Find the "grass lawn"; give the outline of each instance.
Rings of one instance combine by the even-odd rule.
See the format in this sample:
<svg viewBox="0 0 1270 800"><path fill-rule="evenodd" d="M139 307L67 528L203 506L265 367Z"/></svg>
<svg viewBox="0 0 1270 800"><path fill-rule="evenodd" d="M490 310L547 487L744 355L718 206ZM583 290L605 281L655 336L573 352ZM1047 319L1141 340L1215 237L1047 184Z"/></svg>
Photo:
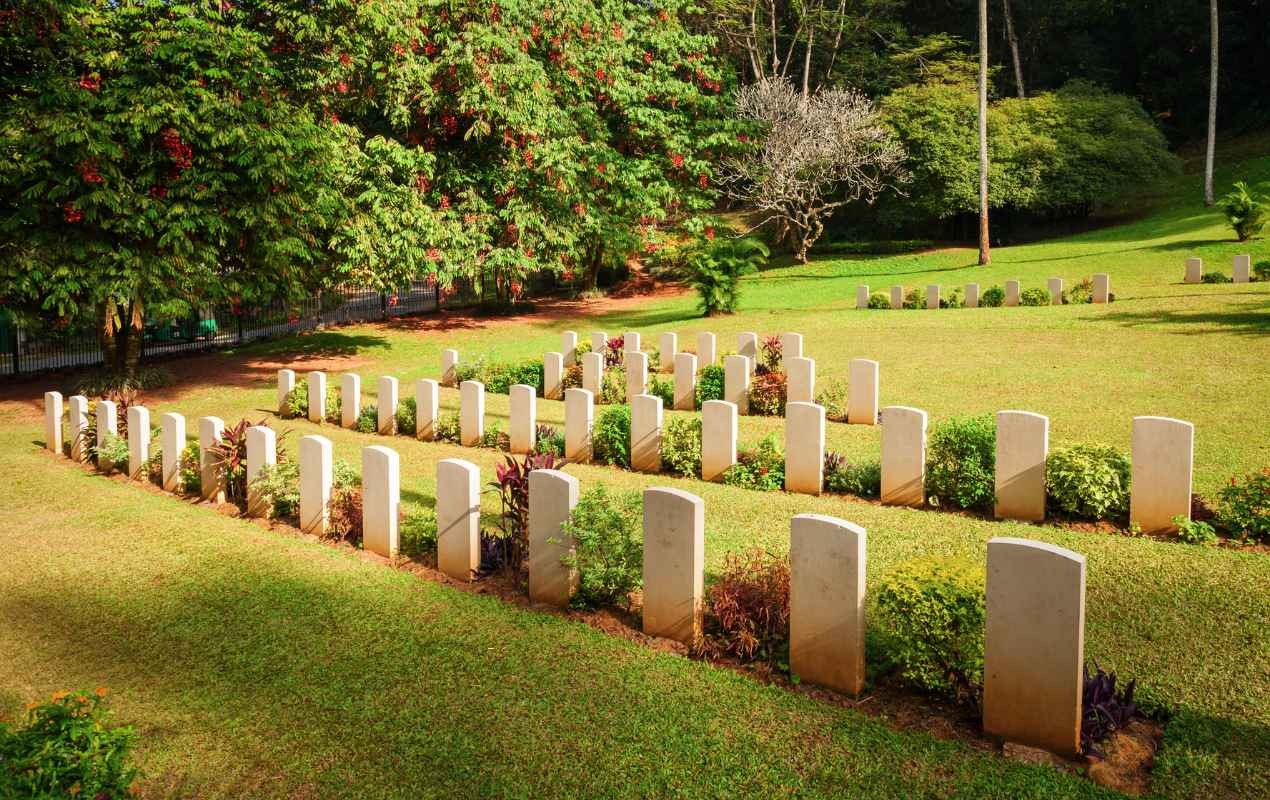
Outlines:
<svg viewBox="0 0 1270 800"><path fill-rule="evenodd" d="M332 549L84 472L39 452L38 381L0 403L0 473L7 477L0 518L0 717L55 689L109 685L119 718L140 727L148 796L389 797L771 797L1083 797L1109 794L1085 781L910 731L696 662L650 651L582 625L431 583ZM1270 427L1263 418L1270 376L1270 285L1181 285L1182 261L1191 254L1228 273L1234 252L1270 259L1270 243L1235 246L1217 213L1177 201L1136 222L1061 240L996 250L991 268L973 267L969 249L882 258L829 259L769 270L746 281L741 314L724 319L700 320L692 296L628 305L585 318L544 315L486 322L460 315L345 328L197 360L188 381L145 399L152 411L255 419L272 413L276 367L356 369L369 396L380 374L398 375L404 397L417 377L437 377L442 347L459 347L463 358L520 359L558 348L560 330L640 330L651 347L659 331L715 331L725 352L740 331L802 331L821 380L844 378L850 357L874 357L882 364L882 402L925 408L935 424L948 417L1017 408L1050 415L1052 447L1086 440L1127 447L1132 416L1171 415L1196 423L1196 490L1211 497L1227 478L1270 464ZM673 484L706 498L707 571L717 570L727 552L757 544L779 551L787 549L789 517L809 511L843 516L868 528L869 586L902 560L924 553L961 554L981 562L991 536L1021 536L1053 542L1088 556L1087 657L1138 681L1147 701L1173 712L1151 791L1165 797L1270 797L1270 558L1263 554L883 507L838 497L809 498L628 473L598 466L570 466L585 487L602 481L622 490ZM1118 301L1110 306L924 311L855 311L854 286L992 285L1015 277L1033 287L1056 275L1071 283L1095 272L1109 272ZM403 498L409 506L431 507L439 458L468 457L491 476L497 453L400 439ZM830 424L829 446L854 456L877 455L878 429ZM323 426L339 457L360 466L359 448L382 439ZM1227 164L1220 179L1270 180L1270 157ZM782 427L779 420L742 418L743 443ZM540 419L562 425L563 404L539 400ZM505 422L508 398L490 395L486 413ZM319 427L293 420L288 444ZM457 392L445 390L443 406L457 408ZM1197 180L1177 183L1197 198Z"/></svg>

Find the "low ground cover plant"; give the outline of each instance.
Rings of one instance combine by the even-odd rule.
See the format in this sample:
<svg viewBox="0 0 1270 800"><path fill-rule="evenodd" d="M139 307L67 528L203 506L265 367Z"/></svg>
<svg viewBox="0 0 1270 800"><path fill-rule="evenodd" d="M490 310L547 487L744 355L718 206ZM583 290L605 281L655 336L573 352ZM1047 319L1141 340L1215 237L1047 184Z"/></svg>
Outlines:
<svg viewBox="0 0 1270 800"><path fill-rule="evenodd" d="M699 417L675 416L667 421L662 432L661 453L662 463L669 472L685 477L699 477L701 468L701 450L702 422Z"/></svg>
<svg viewBox="0 0 1270 800"><path fill-rule="evenodd" d="M723 399L725 385L725 367L716 364L706 366L698 372L696 390L696 402L697 408L701 408L706 401Z"/></svg>
<svg viewBox="0 0 1270 800"><path fill-rule="evenodd" d="M25 725L0 724L0 796L38 798L73 797L112 799L129 797L138 793L139 772L132 762L132 752L138 737L133 728L111 726L104 701L108 693L104 687L91 692L56 692L47 703L34 704L28 708Z"/></svg>
<svg viewBox="0 0 1270 800"><path fill-rule="evenodd" d="M398 435L415 436L417 432L417 400L413 397L407 397L400 401L396 414L396 427Z"/></svg>
<svg viewBox="0 0 1270 800"><path fill-rule="evenodd" d="M124 437L108 432L103 438L100 445L91 445L95 460L99 468L113 470L126 469L130 455L128 442Z"/></svg>
<svg viewBox="0 0 1270 800"><path fill-rule="evenodd" d="M1270 543L1270 466L1258 472L1251 473L1241 478L1232 478L1227 486L1220 489L1217 513L1217 519L1232 535L1261 543Z"/></svg>
<svg viewBox="0 0 1270 800"><path fill-rule="evenodd" d="M1093 297L1093 283L1091 278L1085 277L1073 285L1065 294L1065 302L1072 304L1085 304L1092 303Z"/></svg>
<svg viewBox="0 0 1270 800"><path fill-rule="evenodd" d="M535 452L542 454L551 454L559 458L563 458L565 454L564 447L565 442L563 433L550 425L540 423L536 425L535 438Z"/></svg>
<svg viewBox="0 0 1270 800"><path fill-rule="evenodd" d="M1234 280L1232 278L1219 271L1204 272L1201 276L1201 282L1207 284L1223 284L1230 283Z"/></svg>
<svg viewBox="0 0 1270 800"><path fill-rule="evenodd" d="M889 309L891 306L889 297L886 293L876 292L870 295L867 305L869 309L873 309L877 310L884 309Z"/></svg>
<svg viewBox="0 0 1270 800"><path fill-rule="evenodd" d="M844 456L831 450L825 453L824 470L824 487L827 492L848 494L868 498L875 498L880 495L881 481L881 466L879 460L869 460L856 463L848 462Z"/></svg>
<svg viewBox="0 0 1270 800"><path fill-rule="evenodd" d="M421 561L435 556L437 541L437 523L435 514L429 511L417 510L403 516L399 528L399 546L401 553L412 559Z"/></svg>
<svg viewBox="0 0 1270 800"><path fill-rule="evenodd" d="M728 553L720 576L707 589L703 640L699 649L706 656L729 655L745 661L765 661L781 669L788 669L790 602L790 565L788 557L770 554L759 547L740 553Z"/></svg>
<svg viewBox="0 0 1270 800"><path fill-rule="evenodd" d="M1210 523L1204 520L1192 519L1182 515L1174 516L1172 520L1177 527L1177 535L1180 540L1188 544L1201 545L1215 544L1218 539L1216 531Z"/></svg>
<svg viewBox="0 0 1270 800"><path fill-rule="evenodd" d="M1132 721L1142 715L1134 701L1136 682L1132 680L1121 687L1117 687L1117 678L1114 672L1107 673L1095 663L1094 672L1090 672L1088 663L1083 666L1083 695L1080 737L1081 749L1083 753L1101 757L1106 756L1100 745L1115 732L1124 728Z"/></svg>
<svg viewBox="0 0 1270 800"><path fill-rule="evenodd" d="M178 465L180 491L187 495L198 495L201 491L201 457L199 445L196 440L187 444L180 454Z"/></svg>
<svg viewBox="0 0 1270 800"><path fill-rule="evenodd" d="M1005 293L1003 288L999 285L994 285L984 290L979 299L979 307L1001 307L1004 303Z"/></svg>
<svg viewBox="0 0 1270 800"><path fill-rule="evenodd" d="M825 409L826 421L845 422L847 418L847 382L837 378L828 378L823 380L818 380L815 401L819 405Z"/></svg>
<svg viewBox="0 0 1270 800"><path fill-rule="evenodd" d="M594 457L598 462L625 468L630 468L631 412L630 406L616 405L604 408L594 425L592 435Z"/></svg>
<svg viewBox="0 0 1270 800"><path fill-rule="evenodd" d="M1051 304L1051 297L1049 291L1043 288L1037 287L1033 287L1023 290L1020 294L1020 305L1025 306L1047 306Z"/></svg>
<svg viewBox="0 0 1270 800"><path fill-rule="evenodd" d="M785 470L785 454L777 435L773 433L764 437L755 447L740 449L737 454L737 462L724 473L723 480L725 484L766 491L778 491L784 488Z"/></svg>
<svg viewBox="0 0 1270 800"><path fill-rule="evenodd" d="M1127 513L1128 509L1131 469L1130 461L1120 452L1109 446L1082 444L1055 450L1048 456L1046 466L1046 483L1047 503L1051 508L1070 516L1097 520L1115 518Z"/></svg>
<svg viewBox="0 0 1270 800"><path fill-rule="evenodd" d="M982 567L966 560L925 556L900 564L883 578L878 594L879 626L904 680L920 689L948 696L977 707L982 691L985 577Z"/></svg>
<svg viewBox="0 0 1270 800"><path fill-rule="evenodd" d="M991 414L972 417L952 418L936 426L931 434L927 454L927 472L926 483L928 499L934 505L966 509L987 510L991 508L995 495L995 446L996 424Z"/></svg>
<svg viewBox="0 0 1270 800"><path fill-rule="evenodd" d="M564 563L577 571L579 583L571 604L578 608L630 607L630 594L642 585L643 554L642 499L639 492L611 493L602 483L583 493L563 528L564 533L574 541L574 553L563 558Z"/></svg>

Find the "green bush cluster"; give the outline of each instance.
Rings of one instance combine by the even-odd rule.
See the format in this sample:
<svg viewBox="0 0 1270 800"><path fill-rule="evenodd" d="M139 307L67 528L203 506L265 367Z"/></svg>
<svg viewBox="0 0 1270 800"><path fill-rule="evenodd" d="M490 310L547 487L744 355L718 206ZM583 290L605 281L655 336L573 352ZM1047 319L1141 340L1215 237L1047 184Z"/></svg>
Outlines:
<svg viewBox="0 0 1270 800"><path fill-rule="evenodd" d="M285 460L272 465L266 465L251 483L251 488L269 509L271 517L294 524L298 523L300 499L299 461ZM332 492L360 486L360 477L350 464L340 459L332 461Z"/></svg>
<svg viewBox="0 0 1270 800"><path fill-rule="evenodd" d="M673 408L674 402L674 388L673 379L659 375L660 374L650 374L647 393L653 396L660 398L664 409L669 409Z"/></svg>
<svg viewBox="0 0 1270 800"><path fill-rule="evenodd" d="M877 459L853 464L837 453L827 452L825 457L824 480L825 490L832 493L848 494L868 498L880 497L881 481L881 464Z"/></svg>
<svg viewBox="0 0 1270 800"><path fill-rule="evenodd" d="M708 316L733 313L739 301L739 289L741 276L755 272L765 264L771 252L760 240L749 237L721 237L697 248L686 258L687 279L690 286L699 293L703 315Z"/></svg>
<svg viewBox="0 0 1270 800"><path fill-rule="evenodd" d="M497 363L488 361L482 357L473 362L467 363L461 362L456 369L456 377L459 382L471 380L481 382L487 392L495 394L508 394L512 385L522 384L534 387L536 394L541 395L544 383L544 364L539 358L517 362Z"/></svg>
<svg viewBox="0 0 1270 800"><path fill-rule="evenodd" d="M922 557L899 565L882 579L877 598L881 631L904 679L920 688L977 703L982 683L983 661L985 576L982 567L964 560L932 557Z"/></svg>
<svg viewBox="0 0 1270 800"><path fill-rule="evenodd" d="M93 453L99 468L113 470L126 469L129 459L129 445L126 439L121 436L111 433L106 433L100 444L92 445Z"/></svg>
<svg viewBox="0 0 1270 800"><path fill-rule="evenodd" d="M363 433L376 433L378 430L378 414L377 405L373 404L367 404L361 407L355 426L357 431Z"/></svg>
<svg viewBox="0 0 1270 800"><path fill-rule="evenodd" d="M1219 493L1220 501L1217 512L1218 521L1232 534L1262 543L1270 543L1270 467L1245 476L1242 480L1234 478Z"/></svg>
<svg viewBox="0 0 1270 800"><path fill-rule="evenodd" d="M1091 519L1103 519L1123 515L1128 509L1131 469L1130 461L1113 447L1097 445L1077 445L1055 450L1048 457L1046 467L1046 486L1048 505L1068 515Z"/></svg>
<svg viewBox="0 0 1270 800"><path fill-rule="evenodd" d="M1051 297L1050 292L1046 289L1038 287L1032 287L1023 290L1020 294L1020 305L1025 306L1046 306L1051 305Z"/></svg>
<svg viewBox="0 0 1270 800"><path fill-rule="evenodd" d="M424 511L414 511L403 518L399 527L399 546L401 553L412 559L421 560L435 554L437 539L437 522L435 513Z"/></svg>
<svg viewBox="0 0 1270 800"><path fill-rule="evenodd" d="M778 491L784 488L785 470L785 455L778 436L773 433L764 437L756 447L739 450L737 457L737 462L724 473L723 480L725 484L764 491Z"/></svg>
<svg viewBox="0 0 1270 800"><path fill-rule="evenodd" d="M631 409L627 405L615 405L604 409L594 424L592 433L593 455L597 462L625 468L630 468Z"/></svg>
<svg viewBox="0 0 1270 800"><path fill-rule="evenodd" d="M887 309L891 308L890 298L886 293L880 292L876 292L871 294L868 300L868 308L876 310Z"/></svg>
<svg viewBox="0 0 1270 800"><path fill-rule="evenodd" d="M1093 282L1089 277L1085 277L1070 288L1065 294L1065 302L1072 304L1085 304L1092 303L1093 299Z"/></svg>
<svg viewBox="0 0 1270 800"><path fill-rule="evenodd" d="M1205 284L1224 284L1233 282L1232 278L1219 271L1211 271L1201 274L1201 282Z"/></svg>
<svg viewBox="0 0 1270 800"><path fill-rule="evenodd" d="M1005 293L1003 288L998 285L993 285L982 292L979 299L979 307L1001 307L1004 303Z"/></svg>
<svg viewBox="0 0 1270 800"><path fill-rule="evenodd" d="M616 495L610 494L603 484L598 484L580 497L563 529L574 541L574 552L561 558L565 564L577 570L580 583L571 603L578 607L591 608L618 606L629 607L629 594L642 585L643 540L642 499L638 492L629 492Z"/></svg>
<svg viewBox="0 0 1270 800"><path fill-rule="evenodd" d="M701 408L704 402L712 400L722 400L724 395L725 381L725 367L716 364L707 366L701 369L697 377L696 394L696 402L697 408Z"/></svg>
<svg viewBox="0 0 1270 800"><path fill-rule="evenodd" d="M699 477L701 468L701 452L702 422L699 417L675 416L669 419L662 430L661 455L663 465L669 472L685 477Z"/></svg>
<svg viewBox="0 0 1270 800"><path fill-rule="evenodd" d="M452 411L441 414L436 425L436 440L458 444L461 440L461 418L458 411Z"/></svg>
<svg viewBox="0 0 1270 800"><path fill-rule="evenodd" d="M951 419L935 427L928 443L926 489L928 498L932 505L984 510L991 508L995 495L995 445L996 427L995 420L990 414L972 417Z"/></svg>
<svg viewBox="0 0 1270 800"><path fill-rule="evenodd" d="M198 495L201 491L201 456L198 442L194 441L187 444L181 452L178 461L178 467L180 491L188 495Z"/></svg>
<svg viewBox="0 0 1270 800"><path fill-rule="evenodd" d="M396 414L396 427L398 435L415 436L417 431L417 400L413 397L407 397L399 403Z"/></svg>

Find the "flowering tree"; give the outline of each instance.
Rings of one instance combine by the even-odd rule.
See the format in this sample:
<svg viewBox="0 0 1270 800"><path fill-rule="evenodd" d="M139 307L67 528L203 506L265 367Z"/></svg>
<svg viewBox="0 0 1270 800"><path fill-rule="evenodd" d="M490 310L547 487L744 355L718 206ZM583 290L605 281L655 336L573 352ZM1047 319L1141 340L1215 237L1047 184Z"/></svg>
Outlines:
<svg viewBox="0 0 1270 800"><path fill-rule="evenodd" d="M821 89L805 98L785 78L769 78L739 89L736 96L736 114L741 120L758 124L764 129L760 147L724 159L721 180L728 194L768 215L758 225L773 221L779 226L778 240L790 241L799 262L806 262L809 249L823 232L824 223L837 208L860 199L871 202L883 192L907 180L904 151L866 97L852 89Z"/></svg>

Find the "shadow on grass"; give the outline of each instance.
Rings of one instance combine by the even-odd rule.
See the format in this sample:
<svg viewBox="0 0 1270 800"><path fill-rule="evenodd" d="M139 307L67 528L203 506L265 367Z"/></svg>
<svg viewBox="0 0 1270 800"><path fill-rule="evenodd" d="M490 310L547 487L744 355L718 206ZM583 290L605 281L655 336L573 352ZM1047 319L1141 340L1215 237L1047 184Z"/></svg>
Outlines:
<svg viewBox="0 0 1270 800"><path fill-rule="evenodd" d="M1112 312L1104 317L1105 321L1129 327L1178 327L1183 335L1200 335L1214 333L1230 333L1253 336L1270 333L1270 308L1260 311L1236 311L1216 312L1208 311L1186 312L1165 310Z"/></svg>

